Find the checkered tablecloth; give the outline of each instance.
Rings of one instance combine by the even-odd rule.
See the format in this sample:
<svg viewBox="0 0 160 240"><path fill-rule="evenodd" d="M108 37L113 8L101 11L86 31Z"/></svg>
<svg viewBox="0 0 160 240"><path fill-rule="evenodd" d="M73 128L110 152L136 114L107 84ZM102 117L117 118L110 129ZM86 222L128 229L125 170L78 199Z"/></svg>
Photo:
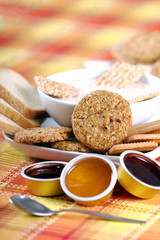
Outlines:
<svg viewBox="0 0 160 240"><path fill-rule="evenodd" d="M36 74L45 76L65 70L78 68L83 66L83 62L89 59L106 59L112 60L113 56L111 50L112 46L128 38L136 33L147 31L151 31L156 29L160 30L160 0L65 0L7 0L0 0L0 67L5 67L10 68L20 73L27 78L29 82L33 83L33 78ZM160 196L158 193L154 198L147 200L138 199L123 190L119 193L115 193L104 205L92 208L91 210L127 217L147 220L148 224L139 224L116 222L97 219L97 218L81 214L65 213L49 217L34 217L14 207L9 201L9 197L14 194L21 194L29 196L43 203L50 208L57 210L63 208L83 208L76 205L72 200L65 196L43 198L30 195L24 181L20 175L20 170L25 166L29 164L40 160L29 157L11 147L1 136L0 145L0 238L6 240L39 240L43 239L70 240L101 240L105 239L118 240L127 240L131 239L142 240L158 240L160 235L160 210L159 206L160 202Z"/></svg>

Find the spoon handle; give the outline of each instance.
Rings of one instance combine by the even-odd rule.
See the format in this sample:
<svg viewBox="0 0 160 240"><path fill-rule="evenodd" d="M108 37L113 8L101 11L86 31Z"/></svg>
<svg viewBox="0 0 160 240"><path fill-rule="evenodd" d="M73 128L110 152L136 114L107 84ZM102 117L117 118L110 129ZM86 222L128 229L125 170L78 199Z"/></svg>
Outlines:
<svg viewBox="0 0 160 240"><path fill-rule="evenodd" d="M121 217L108 214L102 214L104 213L90 211L78 209L67 209L58 211L57 210L57 214L59 212L63 212L67 211L76 212L87 214L96 216L102 218L110 220L121 221L125 222L138 223L147 223L146 221L142 220L131 219L129 218Z"/></svg>

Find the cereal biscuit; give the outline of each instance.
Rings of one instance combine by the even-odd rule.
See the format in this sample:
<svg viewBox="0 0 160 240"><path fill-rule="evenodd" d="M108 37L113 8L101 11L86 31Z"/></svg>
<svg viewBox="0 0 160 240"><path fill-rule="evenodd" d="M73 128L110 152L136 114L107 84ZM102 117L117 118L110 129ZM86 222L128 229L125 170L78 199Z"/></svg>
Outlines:
<svg viewBox="0 0 160 240"><path fill-rule="evenodd" d="M152 63L159 59L160 57L160 31L155 31L151 32L148 32L137 35L133 37L127 41L123 44L123 50L122 50L124 58L131 62L138 63L144 63L144 64L148 63Z"/></svg>
<svg viewBox="0 0 160 240"><path fill-rule="evenodd" d="M40 76L36 76L35 79L35 83L40 87L43 92L51 96L59 98L66 98L77 97L79 94L79 89L66 83L63 83L47 79L47 78Z"/></svg>
<svg viewBox="0 0 160 240"><path fill-rule="evenodd" d="M150 142L152 141L148 142L144 142L132 143L127 143L114 145L111 149L110 147L109 151L105 154L119 154L127 150L133 150L145 152L153 150L157 147L158 147L158 143L154 142Z"/></svg>
<svg viewBox="0 0 160 240"><path fill-rule="evenodd" d="M67 127L46 127L44 128L38 127L36 128L29 128L21 130L15 133L14 137L14 141L20 143L27 143L31 144L36 143L43 143L59 141L64 140L73 136L73 133L71 128Z"/></svg>
<svg viewBox="0 0 160 240"><path fill-rule="evenodd" d="M136 134L131 136L130 136L127 138L125 140L126 143L133 142L139 142L148 141L146 142L150 141L153 141L158 143L159 145L160 143L160 134Z"/></svg>
<svg viewBox="0 0 160 240"><path fill-rule="evenodd" d="M52 143L51 146L53 148L61 150L70 151L80 152L89 153L93 152L94 151L83 144L79 142L73 141L60 141L58 142Z"/></svg>
<svg viewBox="0 0 160 240"><path fill-rule="evenodd" d="M103 90L98 90L86 95L77 105L73 111L71 122L72 120L72 127L76 138L85 145L92 149L101 151L106 150L110 148L115 144L117 144L127 137L128 132L132 124L132 116L130 106L128 102L123 97L118 94L111 92Z"/></svg>
<svg viewBox="0 0 160 240"><path fill-rule="evenodd" d="M133 103L145 101L151 99L160 95L160 92L151 92L153 93L149 93L144 95L138 96L130 100L129 101L130 104Z"/></svg>
<svg viewBox="0 0 160 240"><path fill-rule="evenodd" d="M131 64L117 61L111 66L109 70L104 73L97 79L96 84L100 86L109 86L119 88L123 88L127 86L131 85L135 82L139 80L145 72L146 70L140 66L138 66Z"/></svg>
<svg viewBox="0 0 160 240"><path fill-rule="evenodd" d="M151 74L160 78L160 60L159 60L157 61L153 64L153 65L151 69Z"/></svg>

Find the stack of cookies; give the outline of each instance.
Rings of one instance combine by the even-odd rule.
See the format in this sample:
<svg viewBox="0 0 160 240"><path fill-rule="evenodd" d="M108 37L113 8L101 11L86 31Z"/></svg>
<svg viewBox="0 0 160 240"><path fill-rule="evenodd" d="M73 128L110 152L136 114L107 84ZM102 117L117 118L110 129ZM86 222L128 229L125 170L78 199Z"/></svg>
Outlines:
<svg viewBox="0 0 160 240"><path fill-rule="evenodd" d="M138 128L139 134L145 127L145 133L152 132L156 124L158 131L160 128L160 123L154 123L152 128L148 128L148 124L147 126L132 127L132 115L129 102L127 101L121 96L115 93L104 90L97 90L86 95L77 105L74 109L72 116L72 128L61 126L60 127L32 128L21 130L15 133L14 137L14 141L19 143L40 144L50 143L49 147L67 151L72 151L88 153L115 154L119 154L125 150L130 149L145 151L151 150L157 147L159 143L156 137L152 135L147 138L142 138L136 141L134 136ZM159 134L155 134L160 138Z"/></svg>
<svg viewBox="0 0 160 240"><path fill-rule="evenodd" d="M74 109L72 116L72 128L63 127L56 127L27 129L19 131L15 133L14 140L20 143L41 143L52 142L51 147L58 148L62 150L78 151L89 152L104 152L110 148L114 145L119 143L123 141L127 136L130 129L132 125L132 115L129 103L121 96L115 93L103 90L97 90L85 96L77 105ZM77 142L73 141L68 141L68 138L75 136Z"/></svg>

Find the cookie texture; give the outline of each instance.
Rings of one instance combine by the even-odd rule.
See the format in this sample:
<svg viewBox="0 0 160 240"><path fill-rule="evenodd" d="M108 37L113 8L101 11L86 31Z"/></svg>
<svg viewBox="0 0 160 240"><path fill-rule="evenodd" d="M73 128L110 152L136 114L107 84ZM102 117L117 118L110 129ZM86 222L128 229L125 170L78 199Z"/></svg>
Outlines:
<svg viewBox="0 0 160 240"><path fill-rule="evenodd" d="M21 130L15 133L14 137L14 141L20 143L31 143L29 144L38 143L43 143L59 141L64 140L73 136L73 133L71 128L67 127L48 127L42 128L38 127L36 128L29 128Z"/></svg>
<svg viewBox="0 0 160 240"><path fill-rule="evenodd" d="M119 143L125 138L126 138L129 130L132 125L132 116L130 106L128 102L123 97L118 94L111 92L103 90L98 90L86 95L73 110L72 119L71 118L73 131L76 138L85 145L92 149L101 151L106 150L110 148L114 145Z"/></svg>
<svg viewBox="0 0 160 240"><path fill-rule="evenodd" d="M160 60L159 60L157 61L153 64L153 65L151 69L151 74L160 78Z"/></svg>
<svg viewBox="0 0 160 240"><path fill-rule="evenodd" d="M73 141L64 141L66 140L57 142L51 144L51 147L57 149L61 150L70 151L80 152L89 153L93 152L94 151L83 144L79 142Z"/></svg>
<svg viewBox="0 0 160 240"><path fill-rule="evenodd" d="M100 86L109 86L119 88L123 88L133 84L141 78L145 72L145 69L140 66L123 62L116 61L110 68L109 70L104 73L97 79L96 84Z"/></svg>
<svg viewBox="0 0 160 240"><path fill-rule="evenodd" d="M151 31L153 32L148 32L137 35L133 37L124 43L123 48L123 54L125 58L126 59L132 62L137 63L152 63L159 59L160 57L160 31Z"/></svg>
<svg viewBox="0 0 160 240"><path fill-rule="evenodd" d="M151 99L160 95L160 92L151 92L153 93L149 93L144 95L138 96L130 100L129 101L130 104L133 103L145 101Z"/></svg>
<svg viewBox="0 0 160 240"><path fill-rule="evenodd" d="M77 88L66 83L63 83L47 79L47 78L40 76L36 76L35 79L35 83L40 87L43 92L53 97L62 98L64 97L65 98L77 97L79 93L80 90Z"/></svg>

